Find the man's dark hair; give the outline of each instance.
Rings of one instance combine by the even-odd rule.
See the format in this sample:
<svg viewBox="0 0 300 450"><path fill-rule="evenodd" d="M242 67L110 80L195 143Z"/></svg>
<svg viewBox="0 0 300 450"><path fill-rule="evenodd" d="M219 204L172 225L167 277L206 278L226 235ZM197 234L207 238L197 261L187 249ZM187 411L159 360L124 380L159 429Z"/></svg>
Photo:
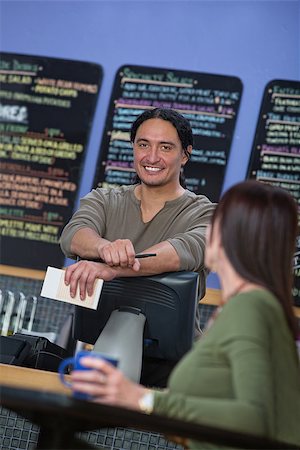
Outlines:
<svg viewBox="0 0 300 450"><path fill-rule="evenodd" d="M182 145L183 150L186 156L190 159L190 154L187 149L189 145L193 146L193 136L192 129L189 122L186 118L176 111L171 109L156 108L154 109L144 111L141 115L137 117L131 128L130 139L133 144L134 142L137 131L141 124L147 120L152 119L160 119L168 121L174 126L177 131L180 140ZM184 188L186 187L183 173L181 171L180 176L180 183ZM140 182L139 178L136 176L137 182Z"/></svg>

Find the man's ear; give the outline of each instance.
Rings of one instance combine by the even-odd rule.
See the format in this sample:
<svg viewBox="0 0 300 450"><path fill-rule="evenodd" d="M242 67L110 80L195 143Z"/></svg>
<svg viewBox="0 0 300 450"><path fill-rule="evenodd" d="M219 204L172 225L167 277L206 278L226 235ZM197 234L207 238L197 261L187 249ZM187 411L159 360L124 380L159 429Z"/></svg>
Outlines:
<svg viewBox="0 0 300 450"><path fill-rule="evenodd" d="M182 168L187 163L191 156L192 150L192 145L188 145L186 149L183 154L182 163Z"/></svg>

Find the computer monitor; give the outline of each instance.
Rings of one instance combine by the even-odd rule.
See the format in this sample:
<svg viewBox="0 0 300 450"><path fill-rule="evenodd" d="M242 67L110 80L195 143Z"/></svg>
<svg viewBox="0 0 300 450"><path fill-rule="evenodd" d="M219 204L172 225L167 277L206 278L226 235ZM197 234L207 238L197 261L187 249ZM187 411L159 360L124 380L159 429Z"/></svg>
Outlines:
<svg viewBox="0 0 300 450"><path fill-rule="evenodd" d="M143 277L118 278L108 282L104 282L97 310L91 310L76 306L73 333L75 339L87 343L94 344L105 326L112 312L120 308L129 307L137 308L146 318L144 330L144 344L143 353L144 357L151 357L177 361L191 348L194 339L196 310L198 303L198 274L194 272L182 271Z"/></svg>

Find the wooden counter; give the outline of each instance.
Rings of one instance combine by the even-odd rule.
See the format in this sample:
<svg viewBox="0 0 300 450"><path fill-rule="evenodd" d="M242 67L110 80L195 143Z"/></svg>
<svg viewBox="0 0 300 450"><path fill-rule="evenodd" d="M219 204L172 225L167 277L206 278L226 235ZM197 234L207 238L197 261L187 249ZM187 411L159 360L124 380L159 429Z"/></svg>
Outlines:
<svg viewBox="0 0 300 450"><path fill-rule="evenodd" d="M39 426L40 430L38 441L36 448L49 450L83 448L96 448L89 445L80 438L76 437L76 433L84 431L115 427L132 428L150 432L157 432L169 436L174 436L206 442L210 442L216 446L231 446L246 449L294 449L299 448L292 445L267 439L266 438L219 428L199 423L193 423L155 414L148 414L124 408L75 399L61 391L64 387L58 382L57 374L33 369L22 368L15 366L6 366L0 364L1 403L3 407L16 413Z"/></svg>
<svg viewBox="0 0 300 450"><path fill-rule="evenodd" d="M58 373L47 371L16 366L4 364L0 364L0 385L32 390L36 390L40 392L52 392L70 395L72 390L61 383ZM66 379L70 378L67 374Z"/></svg>

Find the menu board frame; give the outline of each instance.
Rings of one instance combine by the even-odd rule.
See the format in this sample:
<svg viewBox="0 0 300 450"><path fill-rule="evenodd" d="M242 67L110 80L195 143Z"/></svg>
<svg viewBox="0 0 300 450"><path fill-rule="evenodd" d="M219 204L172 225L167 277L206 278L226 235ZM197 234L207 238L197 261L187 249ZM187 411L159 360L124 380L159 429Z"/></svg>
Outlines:
<svg viewBox="0 0 300 450"><path fill-rule="evenodd" d="M0 128L1 132L0 145L1 161L0 176L2 188L0 198L1 208L0 212L1 264L17 267L44 270L48 265L62 267L65 258L58 243L62 228L72 215L78 191L90 133L103 76L102 65L90 62L25 54L0 52Z"/></svg>
<svg viewBox="0 0 300 450"><path fill-rule="evenodd" d="M289 191L295 198L298 204L299 214L299 226L300 224L300 159L298 164L294 164L295 160L300 157L300 81L292 80L274 79L268 82L264 90L249 162L247 170L247 178L256 179L260 181L278 185ZM293 295L294 301L296 306L300 306L300 234L297 238L293 267L295 276L294 278Z"/></svg>

